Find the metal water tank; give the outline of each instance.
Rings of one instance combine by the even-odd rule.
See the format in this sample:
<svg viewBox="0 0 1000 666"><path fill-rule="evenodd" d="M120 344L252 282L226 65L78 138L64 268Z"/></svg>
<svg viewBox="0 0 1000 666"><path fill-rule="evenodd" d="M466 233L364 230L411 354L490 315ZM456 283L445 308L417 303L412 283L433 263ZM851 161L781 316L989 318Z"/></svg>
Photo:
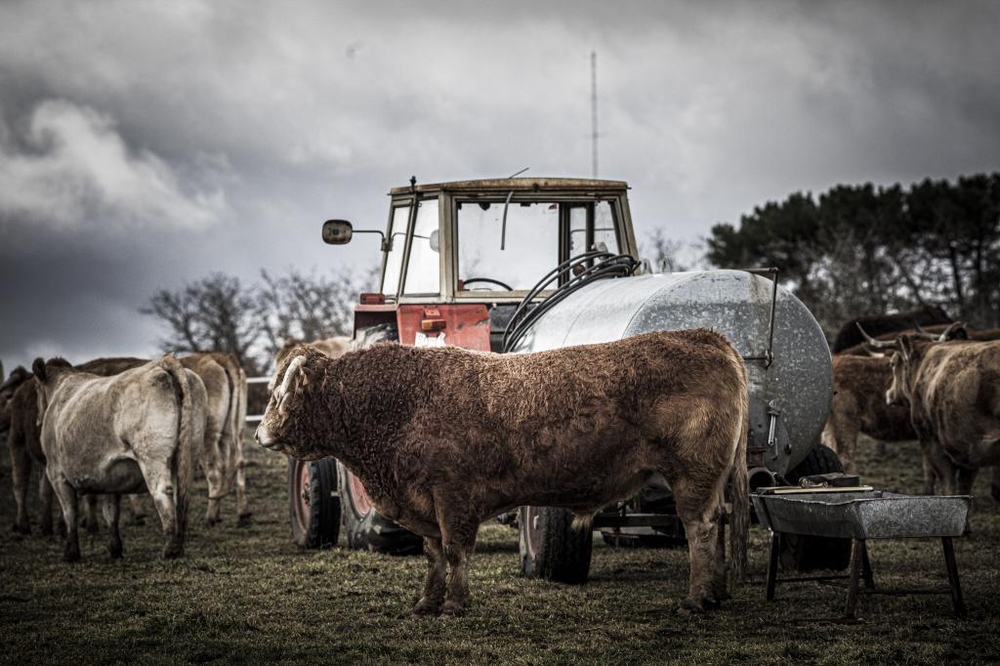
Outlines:
<svg viewBox="0 0 1000 666"><path fill-rule="evenodd" d="M796 466L819 443L832 398L832 363L828 344L817 321L799 299L764 275L738 270L716 270L665 274L652 274L591 282L556 304L535 322L513 351L538 351L574 345L611 341L647 332L705 327L724 333L746 360L751 402L750 447L772 473L783 474Z"/></svg>

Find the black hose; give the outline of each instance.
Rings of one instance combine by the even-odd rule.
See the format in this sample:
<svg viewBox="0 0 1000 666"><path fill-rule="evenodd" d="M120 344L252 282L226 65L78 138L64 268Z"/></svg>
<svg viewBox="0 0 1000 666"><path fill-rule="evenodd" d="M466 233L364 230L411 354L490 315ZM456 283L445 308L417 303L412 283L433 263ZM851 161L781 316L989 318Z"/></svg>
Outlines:
<svg viewBox="0 0 1000 666"><path fill-rule="evenodd" d="M640 264L631 255L619 255L602 251L591 251L565 261L548 273L533 287L519 304L507 325L503 340L502 351L506 353L511 351L540 317L571 294L594 280L631 276ZM564 278L571 275L568 280L543 300L533 305L533 299L553 282ZM590 263L581 273L575 275L575 268Z"/></svg>

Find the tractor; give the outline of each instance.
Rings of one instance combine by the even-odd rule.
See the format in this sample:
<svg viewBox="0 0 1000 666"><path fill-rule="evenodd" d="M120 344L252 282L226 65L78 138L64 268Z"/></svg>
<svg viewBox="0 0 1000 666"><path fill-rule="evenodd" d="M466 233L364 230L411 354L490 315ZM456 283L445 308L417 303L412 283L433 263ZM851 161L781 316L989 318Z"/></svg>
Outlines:
<svg viewBox="0 0 1000 666"><path fill-rule="evenodd" d="M614 180L521 177L410 185L392 189L386 230L357 229L347 220L327 220L322 227L323 241L335 245L350 243L357 234L379 234L382 258L379 291L362 294L354 312L353 344L358 348L386 340L406 345L453 345L486 352L523 353L571 345L610 341L649 331L708 327L724 333L742 354L748 371L751 411L747 460L752 488L796 483L803 476L843 472L839 458L819 442L832 397L832 365L828 344L816 319L796 297L779 285L777 268L659 273L640 260L630 214L627 182ZM595 518L593 531L572 529L570 512L552 507L522 507L514 514L497 518L518 528L522 573L570 583L587 580L595 530L609 544L658 546L684 542L684 535L667 487L649 487L633 497L605 509ZM421 552L422 539L378 513L360 481L333 458L313 462L289 461L290 513L296 543L317 547L336 544L342 523L348 547L400 554ZM786 569L846 568L849 542L802 538L785 542L781 559Z"/></svg>

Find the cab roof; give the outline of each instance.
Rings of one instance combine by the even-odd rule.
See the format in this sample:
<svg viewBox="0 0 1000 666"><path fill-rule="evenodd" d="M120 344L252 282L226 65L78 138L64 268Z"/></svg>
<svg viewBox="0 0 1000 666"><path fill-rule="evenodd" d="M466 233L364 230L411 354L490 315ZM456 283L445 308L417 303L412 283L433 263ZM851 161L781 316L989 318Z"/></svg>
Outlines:
<svg viewBox="0 0 1000 666"><path fill-rule="evenodd" d="M390 195L404 195L415 191L421 193L444 192L469 193L497 193L539 191L587 191L620 192L628 190L626 181L576 178L559 178L541 177L536 178L483 179L423 184L391 188Z"/></svg>

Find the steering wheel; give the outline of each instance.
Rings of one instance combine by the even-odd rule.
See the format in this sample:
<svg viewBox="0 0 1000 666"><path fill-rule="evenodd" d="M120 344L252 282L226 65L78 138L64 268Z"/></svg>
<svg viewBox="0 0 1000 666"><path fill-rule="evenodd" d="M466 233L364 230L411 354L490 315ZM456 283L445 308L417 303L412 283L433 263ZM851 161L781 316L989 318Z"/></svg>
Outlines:
<svg viewBox="0 0 1000 666"><path fill-rule="evenodd" d="M485 283L498 286L508 291L515 291L512 287L501 281L490 278L475 277L473 278L464 279L463 283L467 288L471 283L478 282Z"/></svg>

